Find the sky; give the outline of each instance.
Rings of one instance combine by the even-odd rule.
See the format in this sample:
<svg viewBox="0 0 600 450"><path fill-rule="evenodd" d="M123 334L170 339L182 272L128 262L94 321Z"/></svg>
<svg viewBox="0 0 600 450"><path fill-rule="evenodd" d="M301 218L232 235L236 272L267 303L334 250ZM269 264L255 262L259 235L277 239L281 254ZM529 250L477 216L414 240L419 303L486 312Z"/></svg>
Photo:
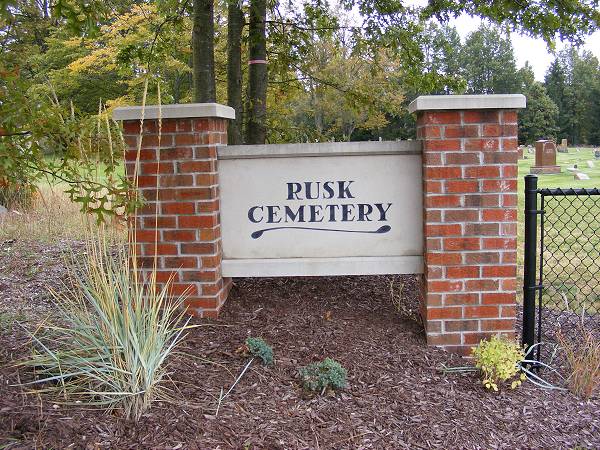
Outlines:
<svg viewBox="0 0 600 450"><path fill-rule="evenodd" d="M518 68L522 67L528 60L533 69L537 80L543 81L546 72L554 57L548 49L545 43L542 39L536 39L515 33L511 33L511 38ZM463 42L468 34L478 28L482 21L478 18L468 16L464 15L450 21L449 25L456 27L460 35ZM596 32L588 37L583 48L591 51L594 55L600 59L600 32ZM557 41L556 49L559 50L567 45ZM418 0L410 3L419 4L423 4L427 2Z"/></svg>

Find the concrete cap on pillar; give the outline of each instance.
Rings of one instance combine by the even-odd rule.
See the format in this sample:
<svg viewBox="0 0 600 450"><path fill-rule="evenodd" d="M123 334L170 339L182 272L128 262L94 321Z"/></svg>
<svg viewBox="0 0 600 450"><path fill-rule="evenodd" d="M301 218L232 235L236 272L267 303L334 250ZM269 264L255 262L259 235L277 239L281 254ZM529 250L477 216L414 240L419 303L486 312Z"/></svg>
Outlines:
<svg viewBox="0 0 600 450"><path fill-rule="evenodd" d="M434 95L420 96L411 102L408 107L409 112L427 111L436 110L463 110L486 109L520 109L526 107L526 99L524 95L520 94L491 94L489 95Z"/></svg>
<svg viewBox="0 0 600 450"><path fill-rule="evenodd" d="M168 119L191 118L216 118L235 119L235 110L231 107L215 103L193 103L189 104L151 105L144 106L118 107L113 111L113 120L140 120L143 112L144 119Z"/></svg>

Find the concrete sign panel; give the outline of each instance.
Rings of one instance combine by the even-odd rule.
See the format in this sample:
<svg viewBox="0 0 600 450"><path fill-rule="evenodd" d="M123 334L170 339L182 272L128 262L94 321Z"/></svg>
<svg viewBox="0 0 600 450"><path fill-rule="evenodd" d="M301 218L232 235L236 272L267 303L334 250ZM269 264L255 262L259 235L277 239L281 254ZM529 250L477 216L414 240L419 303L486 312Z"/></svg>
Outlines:
<svg viewBox="0 0 600 450"><path fill-rule="evenodd" d="M344 273L381 273L420 272L422 263L422 208L421 156L416 143L351 143L346 149L343 144L310 144L287 154L275 145L262 146L224 147L220 149L218 170L220 191L224 275L255 275L259 268L271 275L319 275Z"/></svg>

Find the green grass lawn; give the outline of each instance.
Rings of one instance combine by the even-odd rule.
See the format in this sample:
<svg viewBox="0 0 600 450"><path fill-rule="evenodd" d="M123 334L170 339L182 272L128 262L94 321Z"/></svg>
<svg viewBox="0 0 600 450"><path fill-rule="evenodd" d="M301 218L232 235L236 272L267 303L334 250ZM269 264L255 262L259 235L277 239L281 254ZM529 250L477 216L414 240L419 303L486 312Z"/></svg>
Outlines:
<svg viewBox="0 0 600 450"><path fill-rule="evenodd" d="M591 304L600 311L600 297L598 293L598 264L600 241L600 234L596 232L600 218L600 196L591 198L583 197L573 198L553 197L547 198L546 208L547 212L545 229L547 233L546 246L545 282L548 286L544 294L544 302L557 305L562 308L567 306L578 311ZM571 149L566 153L557 153L557 163L562 169L561 174L547 175L538 175L538 188L600 188L600 160L595 161L592 148ZM519 227L518 232L518 248L519 276L522 278L524 238L524 177L534 163L535 156L524 151L527 158L519 161L518 208ZM590 180L575 180L573 174L565 169L576 164L580 171L589 175ZM594 161L594 168L589 168L586 161Z"/></svg>

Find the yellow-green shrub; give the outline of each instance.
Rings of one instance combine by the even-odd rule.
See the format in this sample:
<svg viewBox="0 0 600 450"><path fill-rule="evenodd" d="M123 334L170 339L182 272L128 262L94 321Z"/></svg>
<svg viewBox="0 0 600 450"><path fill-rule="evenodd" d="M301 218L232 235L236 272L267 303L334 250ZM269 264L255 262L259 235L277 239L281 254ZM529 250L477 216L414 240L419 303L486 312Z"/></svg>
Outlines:
<svg viewBox="0 0 600 450"><path fill-rule="evenodd" d="M503 337L493 336L488 340L482 340L477 346L473 348L473 356L475 360L476 366L481 372L483 376L482 382L486 388L498 391L498 385L512 380L511 384L511 388L516 388L526 379L525 374L520 373L520 367L519 363L525 359L525 353L518 343Z"/></svg>

